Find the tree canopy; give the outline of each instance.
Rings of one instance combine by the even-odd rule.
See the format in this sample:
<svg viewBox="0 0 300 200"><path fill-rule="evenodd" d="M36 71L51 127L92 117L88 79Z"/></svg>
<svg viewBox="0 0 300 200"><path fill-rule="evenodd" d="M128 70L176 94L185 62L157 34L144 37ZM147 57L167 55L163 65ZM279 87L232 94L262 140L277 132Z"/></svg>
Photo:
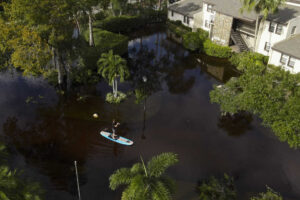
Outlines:
<svg viewBox="0 0 300 200"><path fill-rule="evenodd" d="M217 179L214 177L209 177L211 178L207 181L202 182L202 184L198 187L199 195L199 199L202 200L234 200L238 197L236 197L236 192L233 181L233 178L229 176L226 174L224 174L224 178L222 179Z"/></svg>
<svg viewBox="0 0 300 200"><path fill-rule="evenodd" d="M36 183L29 181L25 178L20 176L22 174L17 170L11 170L9 166L6 163L6 158L8 154L5 147L1 142L0 145L0 158L1 162L0 169L0 199L3 200L41 200L42 198L42 191L39 185Z"/></svg>
<svg viewBox="0 0 300 200"><path fill-rule="evenodd" d="M284 0L242 0L243 6L241 11L243 12L244 9L248 11L254 10L258 13L262 13L265 19L269 14L272 14L276 12L277 12L278 8L286 1Z"/></svg>
<svg viewBox="0 0 300 200"><path fill-rule="evenodd" d="M136 163L130 168L123 168L119 169L112 174L109 179L110 181L110 188L113 190L117 189L121 185L127 185L126 189L122 192L122 200L170 200L174 191L174 184L173 180L166 176L164 174L167 168L177 163L178 161L177 155L173 153L163 153L159 155L154 157L145 165L142 159L140 163Z"/></svg>
<svg viewBox="0 0 300 200"><path fill-rule="evenodd" d="M282 141L286 141L292 148L300 148L300 74L292 74L278 67L267 65L264 57L256 53L244 53L232 57L231 60L234 65L242 72L242 76L231 78L226 84L219 86L215 86L213 91L210 94L211 102L220 104L221 110L224 112L233 114L243 110L257 115L263 120L263 124L271 128L277 137Z"/></svg>

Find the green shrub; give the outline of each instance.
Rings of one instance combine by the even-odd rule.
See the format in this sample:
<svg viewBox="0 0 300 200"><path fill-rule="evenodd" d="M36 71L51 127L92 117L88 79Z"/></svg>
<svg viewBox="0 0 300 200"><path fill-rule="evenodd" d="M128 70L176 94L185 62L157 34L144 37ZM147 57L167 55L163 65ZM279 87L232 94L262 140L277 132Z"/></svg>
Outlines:
<svg viewBox="0 0 300 200"><path fill-rule="evenodd" d="M127 95L123 93L118 91L117 93L117 97L114 97L113 93L107 93L106 97L106 101L109 103L114 104L118 104L120 103L127 98Z"/></svg>
<svg viewBox="0 0 300 200"><path fill-rule="evenodd" d="M103 12L99 12L95 14L95 19L98 20L102 20L106 18L107 17L107 13Z"/></svg>
<svg viewBox="0 0 300 200"><path fill-rule="evenodd" d="M267 187L267 192L265 193L260 193L259 196L253 197L249 200L283 200L283 199L278 193L274 192L271 188Z"/></svg>
<svg viewBox="0 0 300 200"><path fill-rule="evenodd" d="M165 10L157 11L156 11L152 9L146 9L148 10L144 10L139 17L143 19L143 20L146 24L161 23L166 22L167 20L167 12Z"/></svg>
<svg viewBox="0 0 300 200"><path fill-rule="evenodd" d="M127 52L128 48L128 37L127 37L123 35L117 34L104 30L99 29L97 28L93 28L94 36L95 47L90 47L88 46L82 49L81 48L82 53L82 57L83 57L85 61L84 61L87 66L96 66L96 64L98 60L102 53L107 52L110 50L113 50L115 54L123 55L123 54ZM84 37L87 42L89 39L89 31L85 30L83 34Z"/></svg>
<svg viewBox="0 0 300 200"><path fill-rule="evenodd" d="M94 22L94 26L114 33L128 34L134 31L138 30L148 24L159 23L166 21L166 17L167 17L166 13L162 11L155 11L145 10L141 15L137 16L128 16L124 15L115 17L109 17L101 21L98 21Z"/></svg>
<svg viewBox="0 0 300 200"><path fill-rule="evenodd" d="M268 61L268 57L258 53L252 52L244 52L237 54L233 54L231 58L228 60L230 61L232 65L236 66L237 68L238 69L242 71L246 69L252 64L256 65L263 66L267 65ZM258 69L257 66L256 69Z"/></svg>
<svg viewBox="0 0 300 200"><path fill-rule="evenodd" d="M183 35L183 46L188 49L192 51L200 50L200 52L203 48L203 42L207 39L208 35L209 34L205 31L201 29L198 29L197 32L189 32Z"/></svg>
<svg viewBox="0 0 300 200"><path fill-rule="evenodd" d="M178 24L180 23L175 22L175 23L171 21L168 21L167 23L167 27L171 32L176 33L174 34L178 37L183 37L183 35L192 31L192 29L181 24L181 21L179 26Z"/></svg>
<svg viewBox="0 0 300 200"><path fill-rule="evenodd" d="M216 179L215 177L209 177L211 178L207 181L202 182L202 184L198 187L199 195L199 199L202 200L235 200L237 199L236 190L234 184L233 178L229 176L226 174L224 174L224 178L220 179Z"/></svg>
<svg viewBox="0 0 300 200"><path fill-rule="evenodd" d="M94 23L94 26L114 33L119 33L126 34L136 30L140 28L144 25L143 21L140 17L134 16L120 16L118 17L109 17L101 21L98 21Z"/></svg>
<svg viewBox="0 0 300 200"><path fill-rule="evenodd" d="M232 55L232 51L230 47L224 46L219 45L215 43L208 39L204 42L203 47L203 49L204 53L210 56L212 56L222 58L228 58Z"/></svg>

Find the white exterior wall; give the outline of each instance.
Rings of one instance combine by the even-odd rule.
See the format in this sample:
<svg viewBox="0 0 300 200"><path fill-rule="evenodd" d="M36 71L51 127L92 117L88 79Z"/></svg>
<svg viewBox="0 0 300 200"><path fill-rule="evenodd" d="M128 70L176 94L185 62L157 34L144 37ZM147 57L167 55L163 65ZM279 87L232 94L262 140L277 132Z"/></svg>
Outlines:
<svg viewBox="0 0 300 200"><path fill-rule="evenodd" d="M193 27L194 29L198 29L199 28L203 29L203 12L201 11L193 15L194 22Z"/></svg>
<svg viewBox="0 0 300 200"><path fill-rule="evenodd" d="M267 42L269 42L271 47L276 43L283 40L287 38L288 27L285 25L283 25L283 27L281 35L275 34L276 30L277 24L273 33L269 32L270 21L265 20L267 21L262 22L260 26L260 30L259 31L260 35L258 36L256 52L260 53L264 55L269 56L271 52L271 48L269 52L268 52L264 50L265 44Z"/></svg>
<svg viewBox="0 0 300 200"><path fill-rule="evenodd" d="M291 72L292 73L299 73L300 71L300 59L297 59L296 57L296 62L294 68L292 68L288 66L287 65L287 64L283 66L283 65L280 61L282 53L275 50L272 50L271 48L270 53L269 64L274 64L272 65L280 66L284 69Z"/></svg>
<svg viewBox="0 0 300 200"><path fill-rule="evenodd" d="M215 15L215 11L209 12L207 12L207 5L209 4L203 3L203 21L202 28L207 31L210 31L210 28L205 27L205 22L206 20L210 21L213 20L214 22Z"/></svg>
<svg viewBox="0 0 300 200"><path fill-rule="evenodd" d="M296 29L294 34L299 34L300 32L300 16L298 16L298 17L291 20L290 21L288 25L287 36L288 37L292 36L291 35L291 32L293 27L296 26Z"/></svg>
<svg viewBox="0 0 300 200"><path fill-rule="evenodd" d="M172 17L172 12L170 9L168 12L168 19L172 21L175 21L180 20L182 23L183 24L186 26L191 27L189 28L193 28L194 24L194 19L190 17L189 18L189 24L185 23L184 22L184 15L177 13L173 11L173 15Z"/></svg>

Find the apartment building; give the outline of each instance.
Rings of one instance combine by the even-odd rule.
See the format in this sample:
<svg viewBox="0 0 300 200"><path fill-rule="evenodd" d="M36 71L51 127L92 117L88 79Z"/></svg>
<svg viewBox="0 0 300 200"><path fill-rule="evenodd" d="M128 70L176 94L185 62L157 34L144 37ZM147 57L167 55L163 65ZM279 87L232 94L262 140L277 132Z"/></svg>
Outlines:
<svg viewBox="0 0 300 200"><path fill-rule="evenodd" d="M177 8L181 7L186 11L183 15L192 17L192 23L187 24L194 29L201 28L208 31L211 39L218 44L227 46L236 45L240 51L254 51L270 57L269 63L280 66L294 73L298 73L300 71L300 67L298 66L299 56L290 55L291 60L290 64L295 63L293 68L286 63L284 67L283 64L278 57L280 52L289 54L284 47L292 41L298 41L296 36L300 33L300 0L288 0L285 5L281 6L278 11L274 14L269 15L265 20L262 15L254 11L250 12L246 11L241 12L242 4L240 0L203 0L199 1L191 0L182 0L175 3ZM169 7L169 20L178 20L185 19L180 17L174 18L170 17L173 10L172 5ZM199 6L189 14L189 9L195 8L193 5ZM300 51L296 49L296 54L300 56ZM291 40L290 38L295 38Z"/></svg>

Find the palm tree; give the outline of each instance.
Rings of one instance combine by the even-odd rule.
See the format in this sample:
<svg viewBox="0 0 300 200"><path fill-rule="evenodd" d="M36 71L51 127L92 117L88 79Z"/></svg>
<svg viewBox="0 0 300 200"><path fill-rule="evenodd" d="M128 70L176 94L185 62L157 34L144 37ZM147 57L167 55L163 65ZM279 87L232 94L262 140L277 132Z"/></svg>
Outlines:
<svg viewBox="0 0 300 200"><path fill-rule="evenodd" d="M125 60L118 55L114 55L112 50L111 50L107 53L103 53L98 61L97 66L98 64L98 73L102 75L102 77L106 79L112 87L114 96L116 99L118 90L117 88L118 82L118 78L120 78L120 82L124 82L125 79L129 77L129 71L126 64L126 60Z"/></svg>
<svg viewBox="0 0 300 200"><path fill-rule="evenodd" d="M154 157L145 165L142 158L140 163L136 163L130 168L123 168L119 169L112 174L109 179L110 181L110 189L115 190L121 185L128 185L126 189L122 192L122 200L169 200L174 192L174 188L175 184L173 180L166 176L164 174L167 168L174 164L178 162L177 154L172 153L163 153L159 155Z"/></svg>
<svg viewBox="0 0 300 200"><path fill-rule="evenodd" d="M285 0L242 0L243 6L242 11L242 13L245 8L248 11L250 11L254 10L258 13L263 13L264 19L270 14L277 12L279 7L284 4Z"/></svg>
<svg viewBox="0 0 300 200"><path fill-rule="evenodd" d="M241 13L242 12L245 10L247 10L249 12L253 10L254 10L258 13L263 13L263 20L265 20L269 14L273 14L278 11L278 8L282 5L284 4L285 0L242 0L243 6L241 9ZM255 51L257 41L258 27L259 20L259 16L258 14L256 21L255 34L254 49Z"/></svg>

